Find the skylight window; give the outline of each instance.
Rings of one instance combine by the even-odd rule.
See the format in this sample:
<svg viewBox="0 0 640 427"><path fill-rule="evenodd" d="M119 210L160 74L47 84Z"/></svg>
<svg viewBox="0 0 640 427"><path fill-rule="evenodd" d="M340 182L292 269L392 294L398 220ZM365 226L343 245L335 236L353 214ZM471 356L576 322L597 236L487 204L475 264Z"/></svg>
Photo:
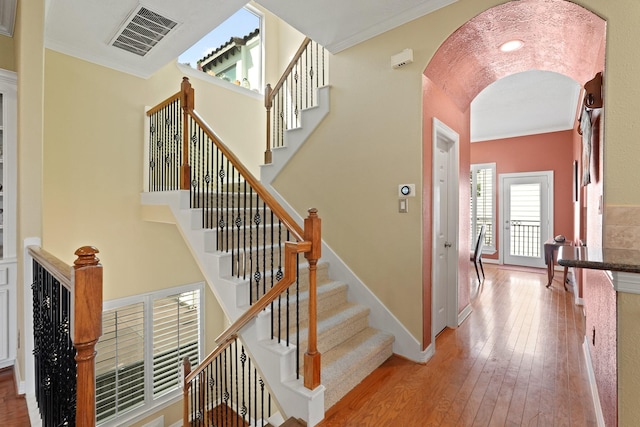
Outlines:
<svg viewBox="0 0 640 427"><path fill-rule="evenodd" d="M251 90L262 92L262 16L256 11L245 6L217 27L177 58L178 62L226 81Z"/></svg>

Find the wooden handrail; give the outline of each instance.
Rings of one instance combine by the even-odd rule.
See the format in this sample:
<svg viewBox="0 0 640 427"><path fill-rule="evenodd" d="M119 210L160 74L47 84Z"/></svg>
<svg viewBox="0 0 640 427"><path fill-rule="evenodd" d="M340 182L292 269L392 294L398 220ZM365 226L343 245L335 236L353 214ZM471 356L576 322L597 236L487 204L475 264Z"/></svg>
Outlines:
<svg viewBox="0 0 640 427"><path fill-rule="evenodd" d="M171 96L146 112L146 115L149 117L165 108L166 107L171 104L178 100L180 100L182 96L182 90Z"/></svg>
<svg viewBox="0 0 640 427"><path fill-rule="evenodd" d="M274 94L278 92L283 85L286 80L287 76L289 75L304 52L306 48L311 41L307 36L303 41L301 45L294 55L292 59L287 67L283 73L281 77L272 89L270 94L265 97L265 105L267 108L271 108Z"/></svg>
<svg viewBox="0 0 640 427"><path fill-rule="evenodd" d="M297 254L310 251L312 246L312 242L285 242L285 272L283 278L279 281L266 293L231 325L214 340L219 345L206 359L202 361L196 369L192 371L185 379L185 383L192 380L236 338L240 330L268 306L291 285L296 281L296 272Z"/></svg>
<svg viewBox="0 0 640 427"><path fill-rule="evenodd" d="M311 40L311 39L306 36L301 45L294 55L292 59L282 75L274 87L272 88L270 84L267 84L265 92L266 124L266 146L264 162L268 164L272 163L271 136L271 109L273 105L273 100L285 82L287 78L306 49Z"/></svg>
<svg viewBox="0 0 640 427"><path fill-rule="evenodd" d="M193 110L188 113L203 130L209 138L213 141L223 154L241 174L245 180L268 206L271 210L282 222L285 226L292 234L295 239L300 242L304 241L303 232L302 227L298 224L293 219L276 200L253 175L240 161L237 157L220 139L215 133L198 114Z"/></svg>
<svg viewBox="0 0 640 427"><path fill-rule="evenodd" d="M218 345L217 349L204 360L196 369L185 376L185 385L194 378L237 337L241 329L266 308L290 286L296 281L296 274L297 254L304 253L310 265L309 304L309 323L308 348L305 354L305 361L304 370L305 374L304 383L306 388L315 389L320 383L320 368L321 356L317 349L317 311L316 288L316 267L321 254L321 221L317 214L317 209L313 208L309 210L309 216L305 220L304 242L285 242L285 265L283 278L280 280L221 334L215 340Z"/></svg>
<svg viewBox="0 0 640 427"><path fill-rule="evenodd" d="M312 244L309 240L304 242L285 242L285 266L283 278L279 281L254 304L220 335L215 339L216 343L220 344L225 342L235 335L251 320L266 308L291 285L296 282L296 274L297 254L307 252L311 250Z"/></svg>
<svg viewBox="0 0 640 427"><path fill-rule="evenodd" d="M185 385L192 381L196 376L204 370L204 368L219 356L237 337L237 335L232 335L225 341L217 346L204 360L200 362L196 370L192 371L190 363L189 361L189 372L185 375L184 379ZM184 359L183 362L184 365Z"/></svg>
<svg viewBox="0 0 640 427"><path fill-rule="evenodd" d="M27 249L30 256L35 260L52 275L64 286L72 293L74 286L72 280L72 267L62 261L39 246L28 246Z"/></svg>

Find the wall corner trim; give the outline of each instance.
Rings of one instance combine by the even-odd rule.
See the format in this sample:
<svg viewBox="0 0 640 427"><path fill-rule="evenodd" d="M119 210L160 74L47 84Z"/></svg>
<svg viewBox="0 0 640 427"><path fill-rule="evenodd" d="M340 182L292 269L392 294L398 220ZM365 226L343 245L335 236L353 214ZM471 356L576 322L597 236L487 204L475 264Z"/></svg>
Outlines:
<svg viewBox="0 0 640 427"><path fill-rule="evenodd" d="M613 284L614 289L618 292L622 292L636 294L640 294L640 274L636 273L618 272L612 272Z"/></svg>

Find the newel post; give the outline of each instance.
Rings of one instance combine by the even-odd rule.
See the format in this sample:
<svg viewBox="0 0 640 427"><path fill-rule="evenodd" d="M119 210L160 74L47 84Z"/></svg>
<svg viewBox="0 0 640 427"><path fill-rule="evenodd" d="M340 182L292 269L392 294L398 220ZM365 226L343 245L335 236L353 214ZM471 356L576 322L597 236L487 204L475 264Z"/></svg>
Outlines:
<svg viewBox="0 0 640 427"><path fill-rule="evenodd" d="M180 188L183 190L189 190L191 178L189 160L189 125L188 127L189 112L194 110L194 90L189 81L188 77L184 77L181 86L181 105L183 113L182 134L183 139L182 154L182 163L180 173Z"/></svg>
<svg viewBox="0 0 640 427"><path fill-rule="evenodd" d="M321 256L321 220L317 214L317 209L311 208L308 216L304 221L304 240L312 242L311 250L305 254L309 264L309 316L308 347L304 357L304 386L312 390L319 386L321 381L321 355L318 351L317 346L317 288L316 279L317 263Z"/></svg>
<svg viewBox="0 0 640 427"><path fill-rule="evenodd" d="M75 251L77 258L73 265L74 306L75 316L74 321L73 342L76 349L77 378L76 427L95 427L95 346L102 333L102 287L103 269L96 255L99 251L95 248L90 246L84 246Z"/></svg>
<svg viewBox="0 0 640 427"><path fill-rule="evenodd" d="M265 157L264 161L266 165L272 163L271 138L271 118L272 98L272 89L270 84L267 84L265 91L265 97L266 119L266 146Z"/></svg>
<svg viewBox="0 0 640 427"><path fill-rule="evenodd" d="M190 383L187 382L186 377L190 374L192 369L190 361L188 357L184 357L183 360L182 372L183 376L183 426L189 426L189 393Z"/></svg>

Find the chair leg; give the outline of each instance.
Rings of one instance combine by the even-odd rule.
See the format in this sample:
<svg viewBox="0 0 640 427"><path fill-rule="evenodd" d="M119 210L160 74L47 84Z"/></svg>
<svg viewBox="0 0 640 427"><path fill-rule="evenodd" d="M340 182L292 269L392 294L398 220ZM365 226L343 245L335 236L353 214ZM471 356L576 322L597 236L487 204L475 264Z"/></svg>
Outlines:
<svg viewBox="0 0 640 427"><path fill-rule="evenodd" d="M479 262L482 273L483 279L484 281L485 275L482 262L481 258L477 261Z"/></svg>
<svg viewBox="0 0 640 427"><path fill-rule="evenodd" d="M479 283L481 283L480 274L479 275L478 265L476 261L477 260L474 260L474 264L475 268Z"/></svg>

